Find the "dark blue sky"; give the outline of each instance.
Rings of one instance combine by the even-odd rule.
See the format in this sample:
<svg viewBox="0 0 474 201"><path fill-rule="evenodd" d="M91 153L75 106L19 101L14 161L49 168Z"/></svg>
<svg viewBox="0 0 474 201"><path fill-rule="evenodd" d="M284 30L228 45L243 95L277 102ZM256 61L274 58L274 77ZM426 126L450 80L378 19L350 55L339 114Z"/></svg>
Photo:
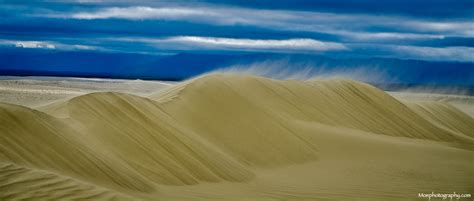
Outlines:
<svg viewBox="0 0 474 201"><path fill-rule="evenodd" d="M417 0L390 0L386 1L370 0L353 1L349 0L293 0L289 1L271 0L249 1L245 0L223 1L127 1L75 0L67 1L8 1L2 0L0 6L0 45L2 49L21 48L34 48L61 51L81 51L126 52L153 54L173 54L183 52L221 52L230 53L253 52L299 53L333 55L348 57L387 57L425 60L474 62L474 6L471 0L444 1L438 0L423 1Z"/></svg>
<svg viewBox="0 0 474 201"><path fill-rule="evenodd" d="M180 80L223 68L229 69L262 68L263 72L271 72L278 75L291 73L314 75L336 74L363 81L406 85L419 84L467 87L470 93L474 93L474 0L290 0L170 1L120 0L116 1L98 0L0 0L0 75L100 77L142 79Z"/></svg>

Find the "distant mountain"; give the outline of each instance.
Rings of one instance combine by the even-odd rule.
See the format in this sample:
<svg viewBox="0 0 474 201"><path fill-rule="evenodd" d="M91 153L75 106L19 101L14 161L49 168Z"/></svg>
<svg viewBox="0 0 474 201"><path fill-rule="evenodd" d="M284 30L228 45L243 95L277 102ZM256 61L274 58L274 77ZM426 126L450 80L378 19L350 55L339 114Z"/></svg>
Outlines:
<svg viewBox="0 0 474 201"><path fill-rule="evenodd" d="M128 77L132 77L133 73L133 68L147 63L154 62L162 57L154 55L119 53L87 52L60 52L52 51L30 50L22 50L20 51L0 52L0 74L5 75L18 75L23 76L38 75L40 76L45 75L50 76L105 77L112 78L119 77L123 78Z"/></svg>
<svg viewBox="0 0 474 201"><path fill-rule="evenodd" d="M180 80L225 67L236 66L243 68L257 64L263 65L278 64L276 71L281 70L296 72L310 67L312 71L317 73L326 72L350 72L356 70L369 78L380 73L391 79L379 80L382 84L413 85L450 85L474 87L474 63L425 61L413 60L405 60L386 58L333 58L319 55L299 54L248 53L244 54L183 53L172 55L153 55L121 53L85 52L62 52L33 50L9 51L2 50L0 54L0 75L41 76L67 76L145 79Z"/></svg>

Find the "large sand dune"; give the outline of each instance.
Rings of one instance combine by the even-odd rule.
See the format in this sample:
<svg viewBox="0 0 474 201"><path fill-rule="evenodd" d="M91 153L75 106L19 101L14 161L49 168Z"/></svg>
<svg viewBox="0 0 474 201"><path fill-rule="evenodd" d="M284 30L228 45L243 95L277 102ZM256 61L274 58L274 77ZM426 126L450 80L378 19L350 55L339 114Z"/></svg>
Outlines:
<svg viewBox="0 0 474 201"><path fill-rule="evenodd" d="M0 104L0 200L30 199L34 200L75 199L118 200L419 200L418 193L474 193L474 119L447 103L419 102L403 102L376 88L366 84L349 80L283 81L258 77L221 74L212 74L186 81L158 92L133 94L114 92L83 93L33 108L9 104Z"/></svg>

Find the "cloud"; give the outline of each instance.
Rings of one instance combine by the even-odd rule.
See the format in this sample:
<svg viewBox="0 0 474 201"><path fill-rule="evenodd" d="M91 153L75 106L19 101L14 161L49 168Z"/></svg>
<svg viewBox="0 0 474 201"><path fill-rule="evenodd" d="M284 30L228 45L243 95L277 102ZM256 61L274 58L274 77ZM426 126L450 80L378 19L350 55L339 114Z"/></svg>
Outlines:
<svg viewBox="0 0 474 201"><path fill-rule="evenodd" d="M84 45L73 45L71 46L75 49L82 50L97 50L98 48L99 47Z"/></svg>
<svg viewBox="0 0 474 201"><path fill-rule="evenodd" d="M370 41L391 40L415 40L436 39L444 39L445 37L444 35L430 34L405 33L387 32L356 32L342 31L334 32L334 34L340 35L352 39L360 41Z"/></svg>
<svg viewBox="0 0 474 201"><path fill-rule="evenodd" d="M474 35L472 29L474 23L471 19L457 20L446 20L444 21L425 19L412 18L403 16L392 16L361 14L352 14L304 11L278 10L257 9L234 7L202 6L187 7L183 6L164 6L158 7L136 6L128 7L104 7L93 11L66 13L61 14L55 13L46 14L47 17L58 17L88 20L101 19L153 20L173 20L226 26L239 25L253 26L265 28L281 30L316 32L339 34L340 32L342 36L347 36L346 32L353 32L356 38L363 34L365 30L381 28L391 30L394 32L406 32L406 34L395 34L397 33L371 31L380 39L399 37L417 38L430 37L434 35L467 36ZM358 37L361 39L367 39L371 37Z"/></svg>
<svg viewBox="0 0 474 201"><path fill-rule="evenodd" d="M117 51L150 52L211 51L293 52L300 53L311 53L329 51L326 55L374 57L381 56L430 60L473 61L472 50L468 43L456 38L464 38L466 42L474 37L474 21L470 18L426 18L380 14L343 13L294 10L276 10L236 7L198 3L175 3L161 2L150 4L132 1L119 4L96 0L78 0L88 3L95 2L94 6L83 6L62 10L37 10L24 15L31 17L48 17L61 20L61 24L68 24L66 31L71 30L68 23L77 23L85 26L78 27L90 36L95 38L94 42L71 39L67 43L78 43L73 45L46 41L19 41L11 45L20 48L37 48L87 50L98 50L102 48L86 44L93 44ZM133 38L112 38L113 34L118 37L136 36ZM439 47L423 47L414 45L430 45ZM64 41L66 40L51 38L52 41ZM455 41L449 44L445 42ZM158 35L159 37L149 38Z"/></svg>
<svg viewBox="0 0 474 201"><path fill-rule="evenodd" d="M110 18L127 19L133 20L154 19L180 19L194 17L207 17L216 15L210 12L206 12L206 10L202 10L189 8L163 8L141 7L129 7L125 8L115 7L110 8L105 8L95 12L84 12L74 13L68 17L79 19L106 19Z"/></svg>
<svg viewBox="0 0 474 201"><path fill-rule="evenodd" d="M345 46L339 43L328 42L324 42L312 39L300 39L274 40L252 39L223 38L209 37L182 36L177 37L173 37L163 40L165 42L192 43L192 44L218 48L220 47L228 49L252 49L273 50L299 50L316 51L339 50L343 50L347 49Z"/></svg>
<svg viewBox="0 0 474 201"><path fill-rule="evenodd" d="M310 52L317 51L330 51L347 50L348 48L342 44L331 42L325 42L313 39L301 38L279 40L263 39L252 39L230 38L209 37L187 36L177 36L175 37L171 37L159 39L135 38L123 38L118 40L149 43L159 48L181 50L192 50L196 49L201 50L223 50L246 51L261 51L268 52L291 51L301 52L310 51Z"/></svg>
<svg viewBox="0 0 474 201"><path fill-rule="evenodd" d="M33 41L15 41L14 43L13 41L15 47L24 48L33 48L50 49L55 49L56 47L55 45L47 42Z"/></svg>
<svg viewBox="0 0 474 201"><path fill-rule="evenodd" d="M441 61L455 61L474 62L474 48L470 47L444 47L442 48L414 46L389 46L389 49L395 53L398 57L414 59L436 60Z"/></svg>
<svg viewBox="0 0 474 201"><path fill-rule="evenodd" d="M444 33L447 35L455 36L459 36L474 37L474 21L470 20L470 21L449 22L429 21L422 21L418 20L410 21L400 24L405 28L410 29L416 31L424 32L428 31L435 32Z"/></svg>
<svg viewBox="0 0 474 201"><path fill-rule="evenodd" d="M26 41L8 40L4 40L0 39L0 45L7 46L15 47L20 48L30 48L49 49L57 49L56 44L46 41Z"/></svg>
<svg viewBox="0 0 474 201"><path fill-rule="evenodd" d="M137 38L131 37L97 38L96 42L106 44L110 42L117 43L127 46L127 44L134 46L149 47L148 51L165 51L169 52L192 51L237 51L260 52L276 52L285 53L289 52L300 53L316 53L325 52L329 55L342 55L347 54L351 55L355 54L364 57L391 57L405 59L415 59L439 61L451 61L474 62L474 47L455 46L449 47L434 47L407 45L373 44L368 44L364 43L360 44L342 43L329 42L306 38L296 38L276 40L272 39L225 38L221 37L185 36L174 36L176 37L154 38ZM408 36L412 38L417 36ZM399 36L392 36L396 38Z"/></svg>
<svg viewBox="0 0 474 201"><path fill-rule="evenodd" d="M0 45L13 47L20 48L29 48L46 49L50 49L71 50L96 50L100 49L99 47L84 45L78 45L74 44L74 45L48 41L28 41L8 40L0 39Z"/></svg>

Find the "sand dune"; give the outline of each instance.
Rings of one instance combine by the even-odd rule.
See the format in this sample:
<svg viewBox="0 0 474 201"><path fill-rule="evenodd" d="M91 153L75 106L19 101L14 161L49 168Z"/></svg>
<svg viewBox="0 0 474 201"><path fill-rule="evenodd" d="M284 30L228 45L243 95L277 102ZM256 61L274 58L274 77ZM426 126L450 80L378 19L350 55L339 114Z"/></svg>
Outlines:
<svg viewBox="0 0 474 201"><path fill-rule="evenodd" d="M437 102L446 103L453 106L474 118L474 96L460 95L438 94L422 92L418 93L412 92L389 92L389 94L396 98L406 102Z"/></svg>
<svg viewBox="0 0 474 201"><path fill-rule="evenodd" d="M39 107L63 100L93 92L101 92L108 91L119 92L143 95L159 91L173 83L167 82L154 81L132 80L108 79L78 78L46 77L18 77L0 76L0 102L9 103L31 107Z"/></svg>
<svg viewBox="0 0 474 201"><path fill-rule="evenodd" d="M474 119L448 104L427 102L419 103L401 101L370 85L348 80L280 81L260 77L214 74L193 79L159 92L141 96L115 92L95 92L68 98L35 109L9 104L0 104L0 200L11 200L26 198L37 200L66 199L82 199L205 200L416 200L419 192L431 193L431 191L468 193L474 189Z"/></svg>
<svg viewBox="0 0 474 201"><path fill-rule="evenodd" d="M462 133L470 137L474 137L474 124L472 120L469 116L450 105L445 103L433 102L426 102L422 103L409 103L407 104L411 109L415 111L433 124L443 128L448 129L454 132Z"/></svg>
<svg viewBox="0 0 474 201"><path fill-rule="evenodd" d="M104 184L111 184L141 191L151 191L152 189L147 181L140 179L137 173L128 169L123 162L110 157L100 150L94 150L94 144L84 139L82 134L76 131L64 122L38 111L19 106L4 104L0 104L0 113L1 123L0 160L31 167L61 172L68 175L75 176Z"/></svg>
<svg viewBox="0 0 474 201"><path fill-rule="evenodd" d="M252 177L252 173L248 171L242 166L207 142L201 139L192 131L181 126L157 106L156 102L140 97L116 93L94 93L72 99L68 104L71 119L77 120L84 129L89 134L88 139L102 142L99 146L108 149L140 172L149 179L158 183L176 185L195 184L201 181L215 182L223 180L234 181L244 181Z"/></svg>
<svg viewBox="0 0 474 201"><path fill-rule="evenodd" d="M236 119L232 117L248 117L242 120L252 122L259 121L268 122L272 120L284 122L291 120L314 121L329 125L357 129L379 134L425 139L449 141L456 141L456 134L440 129L434 125L404 104L378 89L363 83L345 80L317 81L308 82L294 81L278 81L256 77L247 77L216 75L211 75L197 80L185 87L181 87L173 93L182 93L174 96L178 98L167 105L166 109L181 122L187 122L197 127L207 125L221 128L227 130L223 125L228 124L229 127L236 126L239 122L230 121L213 124L203 122ZM460 118L467 124L473 124L472 118L465 116L453 118L455 122ZM239 127L239 131L245 127L259 124L245 122ZM150 97L161 102L160 94ZM254 116L262 112L268 116L262 117ZM448 109L460 113L454 107ZM209 129L202 133L213 133ZM170 91L166 97L170 96Z"/></svg>

